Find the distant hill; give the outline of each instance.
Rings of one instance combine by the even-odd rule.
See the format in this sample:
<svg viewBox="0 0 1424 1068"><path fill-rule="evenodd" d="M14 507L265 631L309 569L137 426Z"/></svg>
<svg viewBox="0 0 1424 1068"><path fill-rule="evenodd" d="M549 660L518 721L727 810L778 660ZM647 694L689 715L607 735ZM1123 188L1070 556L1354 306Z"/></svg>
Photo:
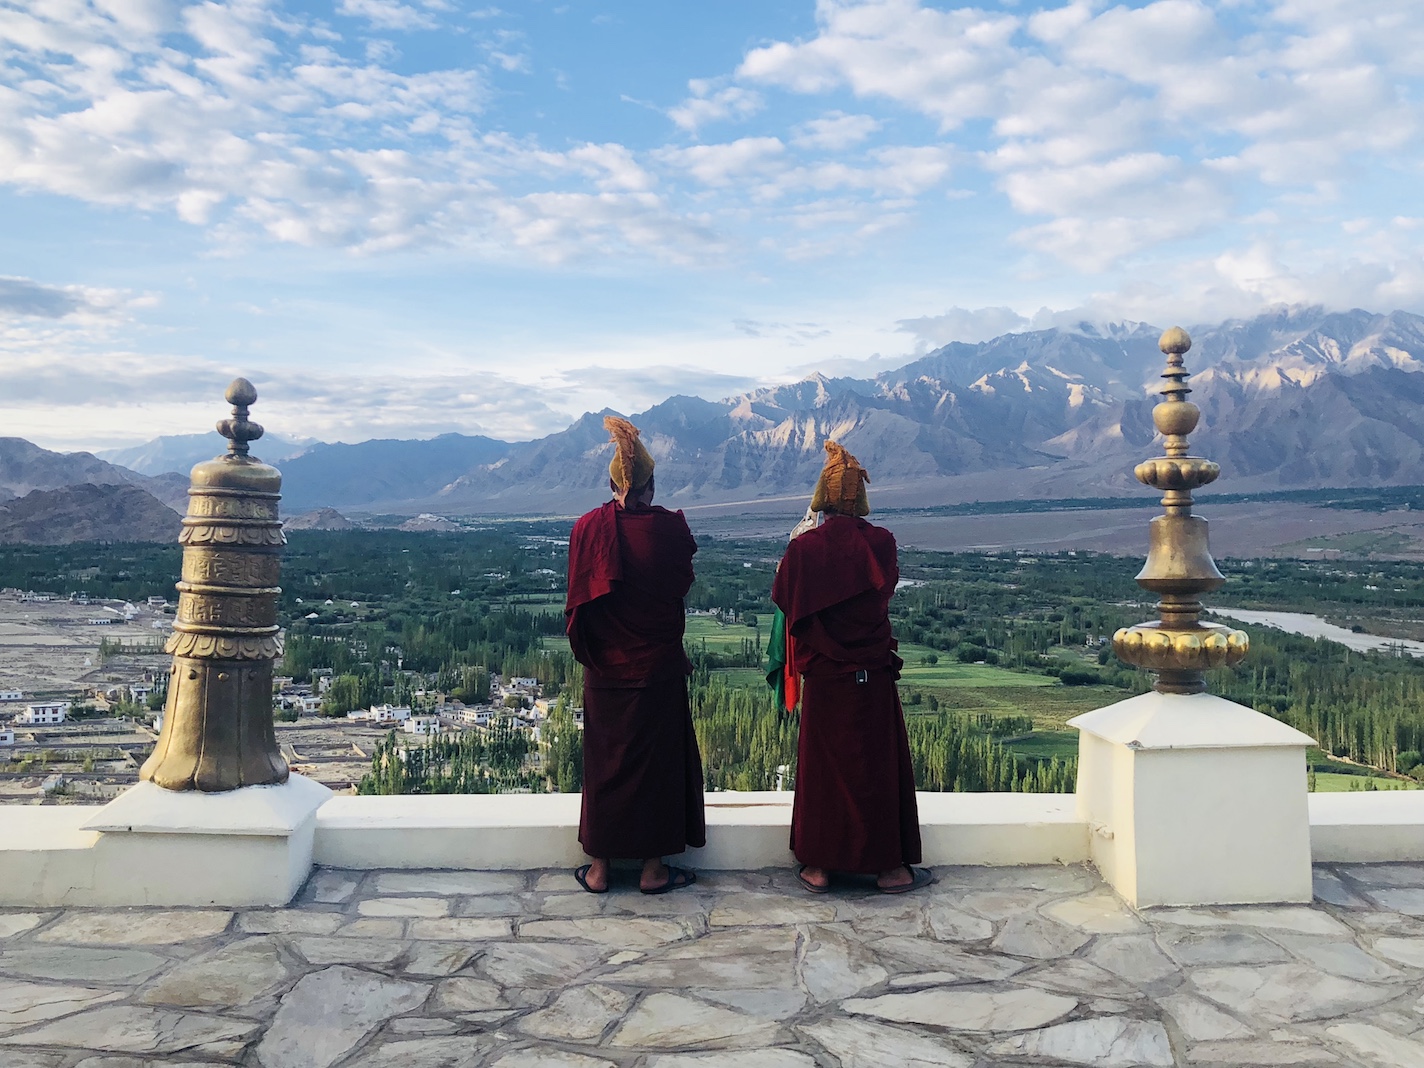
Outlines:
<svg viewBox="0 0 1424 1068"><path fill-rule="evenodd" d="M880 507L1031 498L1098 497L1147 492L1132 479L1133 465L1159 448L1151 419L1164 359L1158 351L1159 324L1082 325L1010 334L977 344L952 343L869 380L818 375L716 401L677 395L632 416L657 460L658 499L671 507L753 507L797 512L820 471L827 436L843 441L872 472L871 501ZM1222 464L1222 490L1248 491L1417 484L1424 455L1424 318L1407 313L1329 312L1317 307L1289 307L1244 320L1192 326L1192 398L1204 411L1192 447ZM597 411L542 439L516 443L452 434L424 441L376 440L353 445L314 444L284 462L284 512L297 515L324 507L382 515L576 514L605 498L610 444ZM86 454L14 459L18 439L0 439L0 487L52 488L56 484L123 480L125 472ZM150 487L180 505L176 484ZM86 465L101 465L105 477L85 477Z"/></svg>
<svg viewBox="0 0 1424 1068"><path fill-rule="evenodd" d="M514 446L488 437L447 434L426 440L399 440L377 439L355 444L317 444L283 465L283 510L297 514L323 506L356 507L386 500L408 500L434 494L461 475L502 460Z"/></svg>
<svg viewBox="0 0 1424 1068"><path fill-rule="evenodd" d="M356 525L336 510L331 508L321 508L283 521L285 530L322 530L327 531L356 529Z"/></svg>
<svg viewBox="0 0 1424 1068"><path fill-rule="evenodd" d="M214 430L204 434L162 436L138 446L98 451L95 455L104 460L144 475L153 476L171 472L181 474L185 479L194 465L226 453L227 441ZM317 443L296 441L266 433L252 448L265 461L275 464L290 459Z"/></svg>
<svg viewBox="0 0 1424 1068"><path fill-rule="evenodd" d="M87 452L59 453L46 450L20 438L0 436L0 500L25 495L36 489L48 490L83 483L98 485L137 484L146 481L143 477L125 468L108 463Z"/></svg>
<svg viewBox="0 0 1424 1068"><path fill-rule="evenodd" d="M97 485L86 483L51 490L35 490L22 497L0 503L0 543L66 544L89 541L124 541L176 543L180 531L179 514L137 486L122 484Z"/></svg>

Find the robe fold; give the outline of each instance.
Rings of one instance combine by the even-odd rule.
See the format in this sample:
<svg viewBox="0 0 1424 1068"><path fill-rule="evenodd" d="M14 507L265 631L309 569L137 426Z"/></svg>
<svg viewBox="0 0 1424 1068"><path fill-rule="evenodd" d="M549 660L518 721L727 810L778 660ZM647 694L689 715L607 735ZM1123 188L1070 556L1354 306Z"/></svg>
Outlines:
<svg viewBox="0 0 1424 1068"><path fill-rule="evenodd" d="M697 547L681 513L657 507L627 511L612 501L578 519L570 539L566 629L574 656L584 667L584 778L579 840L590 857L646 859L671 855L705 843L701 760L691 720L686 684L691 667L684 650L685 610L683 600L693 581L692 559Z"/></svg>
<svg viewBox="0 0 1424 1068"><path fill-rule="evenodd" d="M800 863L842 872L877 873L922 860L912 762L896 683L901 665L887 610L899 576L894 535L857 517L828 516L824 524L791 540L775 578L772 599L786 617L791 666L803 679L791 846Z"/></svg>

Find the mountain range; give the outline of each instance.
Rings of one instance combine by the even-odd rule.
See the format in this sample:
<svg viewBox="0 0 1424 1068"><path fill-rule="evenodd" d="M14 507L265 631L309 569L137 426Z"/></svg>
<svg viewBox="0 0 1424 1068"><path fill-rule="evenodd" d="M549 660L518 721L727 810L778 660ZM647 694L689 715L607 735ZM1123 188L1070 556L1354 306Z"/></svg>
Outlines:
<svg viewBox="0 0 1424 1068"><path fill-rule="evenodd" d="M678 395L632 417L657 460L658 499L669 506L796 510L815 482L827 436L842 441L872 473L872 502L898 506L1031 497L1112 496L1144 492L1131 476L1134 463L1157 452L1150 415L1163 365L1156 324L1083 325L1005 335L979 344L953 343L870 379L811 377L717 401ZM1190 327L1193 399L1204 412L1192 449L1222 464L1221 488L1236 491L1419 483L1424 450L1424 318L1408 313L1332 312L1316 307L1280 307L1251 319ZM574 514L605 498L610 445L598 411L547 437L522 443L451 434L427 440L374 440L351 445L262 440L253 450L284 470L284 510L291 516L323 507L373 515ZM0 497L77 482L136 485L175 505L190 461L218 453L221 442L197 434L109 454L134 470L85 454L55 455L15 439L0 439Z"/></svg>

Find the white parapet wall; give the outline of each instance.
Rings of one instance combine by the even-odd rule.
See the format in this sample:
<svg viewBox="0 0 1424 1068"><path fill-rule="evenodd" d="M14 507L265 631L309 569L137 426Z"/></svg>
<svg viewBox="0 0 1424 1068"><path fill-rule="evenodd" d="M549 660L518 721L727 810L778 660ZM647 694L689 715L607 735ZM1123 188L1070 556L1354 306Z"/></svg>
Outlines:
<svg viewBox="0 0 1424 1068"><path fill-rule="evenodd" d="M577 840L580 800L577 795L440 795L387 797L336 796L317 813L315 861L325 866L354 868L448 868L533 869L576 865L587 860ZM1080 862L1089 858L1086 824L1077 817L1072 795L919 793L925 864L1009 865ZM772 792L719 792L706 795L707 846L687 852L685 862L704 869L735 870L789 865L794 862L789 847L792 794Z"/></svg>
<svg viewBox="0 0 1424 1068"><path fill-rule="evenodd" d="M265 816L249 821L245 833L226 833L217 845L204 839L218 813L172 822L167 830L134 830L135 826L157 827L139 799L131 803L127 824L100 806L0 806L0 906L276 903L293 892L305 873L292 859L304 851L302 820L289 820L296 837L282 834L288 823ZM330 867L379 868L521 869L574 866L585 859L577 841L579 798L575 795L364 797L341 795L326 800L309 826L314 863ZM919 798L925 864L1010 865L1080 863L1090 859L1090 843L1105 834L1078 815L1074 795L920 793ZM1309 802L1311 843L1315 862L1424 861L1424 791L1313 795ZM685 862L705 870L752 869L792 864L788 847L791 795L783 793L717 793L708 795L708 845L685 856ZM270 875L256 885L242 868L258 862ZM213 890L231 877L227 898Z"/></svg>
<svg viewBox="0 0 1424 1068"><path fill-rule="evenodd" d="M1312 793L1308 799L1312 856L1315 863L1389 862L1424 861L1424 790L1408 791Z"/></svg>

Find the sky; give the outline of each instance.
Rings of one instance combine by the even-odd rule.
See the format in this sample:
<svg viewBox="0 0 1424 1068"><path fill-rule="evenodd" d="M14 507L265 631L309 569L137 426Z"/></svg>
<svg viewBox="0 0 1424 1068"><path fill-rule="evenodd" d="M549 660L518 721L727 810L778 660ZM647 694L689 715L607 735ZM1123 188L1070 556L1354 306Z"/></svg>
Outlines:
<svg viewBox="0 0 1424 1068"><path fill-rule="evenodd" d="M557 432L584 410L637 411L676 393L716 398L813 373L871 375L948 342L1086 321L1215 322L1285 303L1423 312L1424 5L1415 0L1157 0L1149 3L905 0L479 0L0 0L0 432L61 450L105 448L206 429L223 413L222 388L239 373L258 385L254 417L283 436L347 441L458 432L520 440Z"/></svg>

